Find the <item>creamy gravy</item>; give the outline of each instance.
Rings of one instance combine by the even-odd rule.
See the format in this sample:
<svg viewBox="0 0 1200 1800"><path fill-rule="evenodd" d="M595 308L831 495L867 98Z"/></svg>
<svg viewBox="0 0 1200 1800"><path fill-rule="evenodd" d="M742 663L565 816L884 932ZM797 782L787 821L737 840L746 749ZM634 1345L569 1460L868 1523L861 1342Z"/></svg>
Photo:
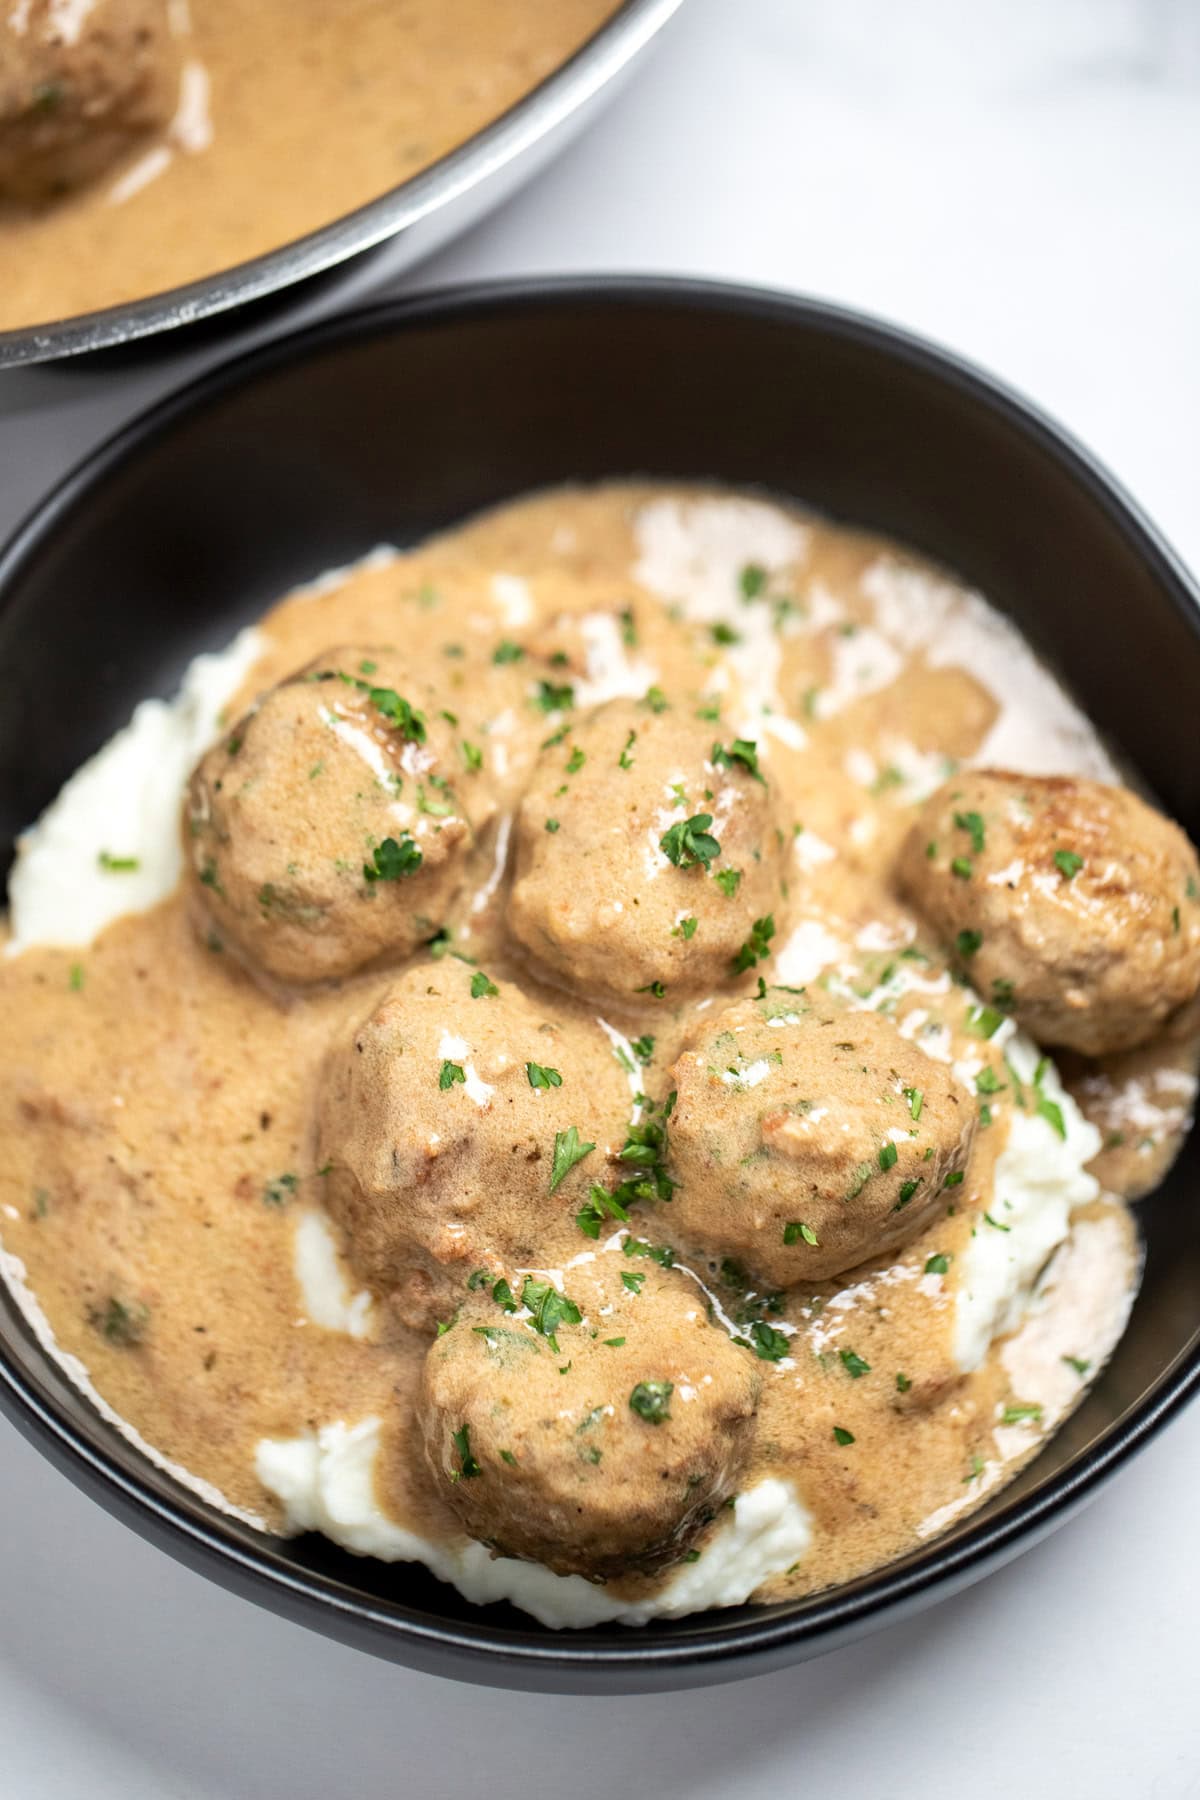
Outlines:
<svg viewBox="0 0 1200 1800"><path fill-rule="evenodd" d="M225 716L334 644L401 645L413 679L437 690L461 740L480 749L497 812L473 850L465 890L442 921L447 1033L469 1030L464 971L520 986L550 1017L566 1007L506 935L508 819L543 743L565 716L538 705L536 675L570 681L576 709L658 689L682 718L700 712L718 736L751 738L789 817L785 886L761 960L720 998L815 985L852 1008L880 1009L955 1077L981 1117L969 1168L931 1224L899 1254L780 1296L687 1244L663 1203L587 1239L569 1212L548 1212L539 1260L571 1292L573 1263L641 1271L668 1245L692 1292L754 1355L762 1385L744 1491L770 1478L788 1482L811 1517L811 1543L793 1566L770 1569L757 1597L780 1598L849 1579L916 1546L1007 1481L1084 1392L1120 1334L1136 1282L1139 1251L1127 1207L1084 1172L1102 1144L1032 1045L959 983L890 884L892 862L915 805L959 763L994 754L1028 771L1111 772L1095 736L1000 619L944 576L890 545L753 499L625 485L521 500L403 556L380 556L282 602L260 623L260 653ZM313 1099L329 1043L369 1014L390 977L377 971L303 994L270 991L245 972L219 930L178 890L147 912L116 918L87 948L30 948L0 963L0 996L9 1025L0 1092L6 1155L0 1174L0 1235L64 1350L82 1359L103 1399L162 1453L277 1530L305 1522L260 1477L262 1445L301 1441L336 1423L382 1422L372 1490L381 1515L436 1545L463 1544L463 1532L423 1457L414 1414L430 1333L408 1327L344 1265L317 1291L326 1175L317 1159ZM633 995L604 1019L627 1045L653 1037L632 1078L661 1106L676 1053L715 1003ZM1194 1048L1169 1047L1134 1072L1173 1098L1138 1127L1165 1166L1189 1120ZM607 1589L632 1608L652 1598L662 1577L624 1576ZM1085 1070L1078 1089L1085 1105L1113 1107L1114 1083ZM719 1517L697 1542L701 1559L723 1526ZM120 908L121 869L102 870ZM111 844L116 864L138 846Z"/></svg>
<svg viewBox="0 0 1200 1800"><path fill-rule="evenodd" d="M0 200L0 330L51 321L141 298L237 265L314 231L416 174L494 120L560 66L615 11L614 0L555 0L554 5L530 5L527 0L339 0L339 4L194 0L175 119L164 133L135 143L121 162L68 196L33 207Z"/></svg>

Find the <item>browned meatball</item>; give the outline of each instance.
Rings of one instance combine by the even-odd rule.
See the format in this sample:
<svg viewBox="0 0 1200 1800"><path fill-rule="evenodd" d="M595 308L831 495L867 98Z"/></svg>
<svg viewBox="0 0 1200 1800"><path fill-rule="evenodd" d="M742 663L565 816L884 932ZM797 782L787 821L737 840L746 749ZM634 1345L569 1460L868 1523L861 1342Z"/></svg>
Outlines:
<svg viewBox="0 0 1200 1800"><path fill-rule="evenodd" d="M318 1167L327 1168L326 1202L347 1233L349 1257L374 1289L391 1295L407 1323L425 1324L457 1303L472 1269L495 1264L508 1269L535 1261L555 1223L570 1220L624 1145L631 1103L626 1077L596 1021L565 1006L552 1014L511 984L449 959L415 966L391 986L369 1016L330 1052L319 1105Z"/></svg>
<svg viewBox="0 0 1200 1800"><path fill-rule="evenodd" d="M909 1241L951 1202L967 1163L976 1123L976 1109L945 1067L928 1059L879 1012L842 1010L814 989L810 996L776 988L707 1019L671 1071L678 1097L670 1124L671 1166L678 1183L672 1214L685 1234L718 1255L732 1257L782 1287L836 1275Z"/></svg>
<svg viewBox="0 0 1200 1800"><path fill-rule="evenodd" d="M168 122L175 107L180 63L168 27L164 0L97 0L89 7L65 7L48 0L29 0L28 4L8 5L0 19L0 196L34 202L51 198L102 174L139 141Z"/></svg>
<svg viewBox="0 0 1200 1800"><path fill-rule="evenodd" d="M773 786L759 769L755 744L719 737L717 729L671 708L655 713L642 704L614 700L577 721L542 751L518 817L516 876L508 919L516 937L556 979L582 995L627 1004L641 990L681 997L721 984L735 974L742 947L780 905L782 830Z"/></svg>
<svg viewBox="0 0 1200 1800"><path fill-rule="evenodd" d="M462 766L453 731L440 714L436 697L408 681L394 654L345 647L331 652L273 690L201 760L192 778L184 811L190 877L205 913L249 962L279 981L301 984L345 976L373 962L401 958L435 935L462 883L475 828L488 818L492 804L484 776Z"/></svg>
<svg viewBox="0 0 1200 1800"><path fill-rule="evenodd" d="M535 1560L561 1573L600 1577L657 1568L681 1558L695 1534L734 1490L748 1455L760 1377L752 1356L707 1322L698 1289L678 1273L643 1264L636 1295L620 1283L617 1270L566 1269L563 1297L555 1290L547 1320L542 1282L524 1290L526 1306L509 1314L485 1293L479 1292L428 1350L420 1409L427 1459L439 1488L470 1534L505 1554ZM553 1345L535 1328L539 1313L556 1331Z"/></svg>
<svg viewBox="0 0 1200 1800"><path fill-rule="evenodd" d="M1167 1018L1200 990L1200 871L1195 852L1180 829L1127 790L1069 777L1031 777L997 770L958 775L928 800L905 841L898 866L899 882L986 999L1011 1012L1037 1040L1095 1056L1131 1048L1153 1037Z"/></svg>

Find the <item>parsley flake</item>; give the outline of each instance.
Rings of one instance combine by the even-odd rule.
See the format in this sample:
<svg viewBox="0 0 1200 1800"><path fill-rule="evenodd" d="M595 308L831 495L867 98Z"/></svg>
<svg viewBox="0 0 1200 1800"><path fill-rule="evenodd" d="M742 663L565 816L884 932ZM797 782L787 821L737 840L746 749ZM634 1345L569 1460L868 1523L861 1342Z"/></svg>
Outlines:
<svg viewBox="0 0 1200 1800"><path fill-rule="evenodd" d="M559 1131L555 1137L551 1179L549 1193L554 1193L571 1169L593 1151L596 1147L594 1142L581 1143L577 1126L571 1125L565 1132Z"/></svg>
<svg viewBox="0 0 1200 1800"><path fill-rule="evenodd" d="M552 1067L540 1065L535 1062L526 1062L525 1066L527 1077L530 1087L536 1090L541 1089L557 1088L562 1086L562 1077L559 1071Z"/></svg>
<svg viewBox="0 0 1200 1800"><path fill-rule="evenodd" d="M702 865L706 871L720 852L720 843L709 831L714 819L710 813L701 813L671 826L660 840L660 848L671 863L680 868Z"/></svg>
<svg viewBox="0 0 1200 1800"><path fill-rule="evenodd" d="M413 874L421 867L423 860L422 852L411 836L405 832L399 841L390 836L375 848L372 862L363 864L363 876L368 883L403 879Z"/></svg>
<svg viewBox="0 0 1200 1800"><path fill-rule="evenodd" d="M670 1419L669 1402L675 1386L670 1380L652 1380L638 1383L632 1390L629 1397L629 1407L640 1417L648 1423L659 1424Z"/></svg>

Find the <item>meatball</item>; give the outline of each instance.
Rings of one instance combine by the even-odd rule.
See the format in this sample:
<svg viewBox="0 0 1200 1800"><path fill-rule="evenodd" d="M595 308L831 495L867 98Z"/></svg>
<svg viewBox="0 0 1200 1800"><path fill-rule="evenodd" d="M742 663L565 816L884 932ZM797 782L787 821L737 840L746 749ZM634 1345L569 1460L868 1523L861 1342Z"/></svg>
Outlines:
<svg viewBox="0 0 1200 1800"><path fill-rule="evenodd" d="M691 1540L734 1490L748 1455L760 1377L753 1357L707 1321L701 1295L679 1272L650 1267L633 1294L611 1273L566 1270L566 1319L559 1320L559 1290L552 1288L554 1343L534 1328L544 1308L544 1280L524 1289L526 1306L508 1314L481 1292L427 1352L420 1408L427 1460L441 1492L470 1534L502 1553L543 1563L559 1573L602 1577L658 1568L683 1556Z"/></svg>
<svg viewBox="0 0 1200 1800"><path fill-rule="evenodd" d="M728 980L752 952L742 947L774 933L773 909L780 903L782 834L774 789L758 766L756 746L745 740L720 741L714 728L668 708L658 713L624 699L608 703L574 723L544 746L518 813L516 875L508 913L512 932L553 978L581 994L627 1004L639 990L683 998Z"/></svg>
<svg viewBox="0 0 1200 1800"><path fill-rule="evenodd" d="M1126 1050L1149 1040L1200 988L1200 868L1193 848L1179 828L1126 789L1068 777L1036 777L991 770L959 775L926 801L903 846L898 867L900 883L985 999L1008 1011L1040 1042L1095 1056Z"/></svg>
<svg viewBox="0 0 1200 1800"><path fill-rule="evenodd" d="M844 1010L822 997L775 988L706 1019L671 1071L678 1096L670 1125L671 1167L677 1182L673 1213L684 1233L716 1254L740 1261L773 1284L784 1287L840 1274L913 1238L949 1203L966 1167L976 1123L976 1109L945 1067L930 1060L878 1012Z"/></svg>
<svg viewBox="0 0 1200 1800"><path fill-rule="evenodd" d="M199 762L184 807L190 877L206 918L258 969L281 982L301 984L345 976L373 962L404 957L435 935L463 882L475 830L491 814L489 792L480 773L464 768L435 696L408 682L396 658L381 650L337 649L275 688Z"/></svg>
<svg viewBox="0 0 1200 1800"><path fill-rule="evenodd" d="M64 7L51 0L32 0L26 5L10 6L0 21L0 196L30 202L46 200L100 175L147 135L165 125L175 109L180 62L169 31L164 0L97 0L89 7Z"/></svg>
<svg viewBox="0 0 1200 1800"><path fill-rule="evenodd" d="M532 1263L558 1218L569 1221L625 1142L631 1103L626 1076L596 1021L559 1007L554 1014L510 984L446 958L410 968L328 1058L318 1108L318 1166L325 1171L326 1203L345 1229L349 1256L363 1279L378 1291L391 1295L406 1322L421 1326L456 1305L474 1268Z"/></svg>

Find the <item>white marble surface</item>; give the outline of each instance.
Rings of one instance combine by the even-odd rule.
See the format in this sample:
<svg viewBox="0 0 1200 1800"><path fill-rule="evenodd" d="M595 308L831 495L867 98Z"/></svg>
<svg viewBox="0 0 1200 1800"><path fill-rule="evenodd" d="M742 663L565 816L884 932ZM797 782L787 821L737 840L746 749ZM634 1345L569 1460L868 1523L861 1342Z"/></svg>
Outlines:
<svg viewBox="0 0 1200 1800"><path fill-rule="evenodd" d="M0 1792L14 1800L334 1800L400 1796L659 1795L665 1800L790 1795L830 1783L866 1800L1009 1800L1010 1795L1171 1800L1200 1795L1200 1744L1192 1622L1200 1607L1194 1496L1200 1486L1200 1412L1193 1410L1164 1435L1081 1519L999 1576L907 1626L793 1672L703 1694L588 1702L473 1691L394 1670L280 1623L187 1574L100 1513L0 1425ZM1200 565L1200 237L1200 7L1195 0L973 0L691 0L669 43L592 134L510 207L425 271L438 281L521 271L643 269L697 272L799 288L893 317L980 360L1037 398L1105 457L1194 566ZM92 442L169 380L149 368L118 397L72 379L51 406L20 381L0 382L0 530Z"/></svg>

